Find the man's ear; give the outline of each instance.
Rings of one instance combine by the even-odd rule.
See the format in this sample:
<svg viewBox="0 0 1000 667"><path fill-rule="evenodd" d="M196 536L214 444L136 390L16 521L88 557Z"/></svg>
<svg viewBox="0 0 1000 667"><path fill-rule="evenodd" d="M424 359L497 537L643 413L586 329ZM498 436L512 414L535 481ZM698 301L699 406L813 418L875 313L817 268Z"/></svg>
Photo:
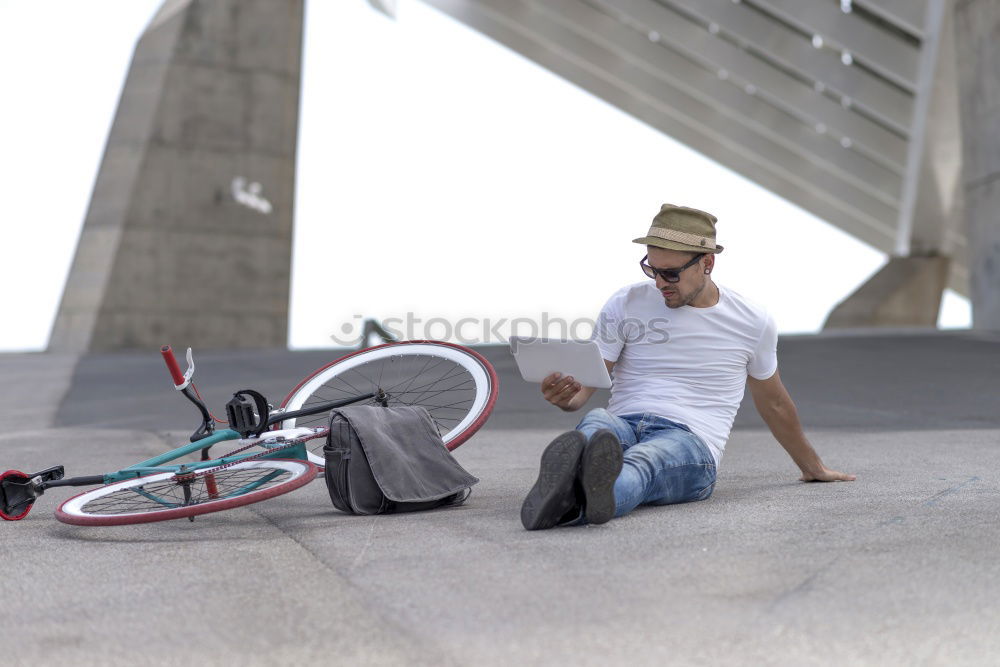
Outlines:
<svg viewBox="0 0 1000 667"><path fill-rule="evenodd" d="M704 255L702 264L703 268L705 274L710 274L714 267L715 255L711 253Z"/></svg>

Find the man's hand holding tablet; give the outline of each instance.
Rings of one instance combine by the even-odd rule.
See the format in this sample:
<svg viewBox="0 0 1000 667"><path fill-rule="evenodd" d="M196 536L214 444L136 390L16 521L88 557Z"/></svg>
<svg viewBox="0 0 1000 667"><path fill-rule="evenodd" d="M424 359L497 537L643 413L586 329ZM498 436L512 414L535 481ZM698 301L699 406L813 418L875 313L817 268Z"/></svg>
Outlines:
<svg viewBox="0 0 1000 667"><path fill-rule="evenodd" d="M547 401L565 411L574 411L582 407L597 388L611 388L610 372L614 363L602 359L597 344L591 341L569 341L511 337L511 348L522 376L527 381L540 382L543 395Z"/></svg>
<svg viewBox="0 0 1000 667"><path fill-rule="evenodd" d="M561 373L553 373L545 378L542 382L541 387L543 395L547 401L565 411L576 411L583 405L596 390L592 388L584 387L571 376L563 377Z"/></svg>

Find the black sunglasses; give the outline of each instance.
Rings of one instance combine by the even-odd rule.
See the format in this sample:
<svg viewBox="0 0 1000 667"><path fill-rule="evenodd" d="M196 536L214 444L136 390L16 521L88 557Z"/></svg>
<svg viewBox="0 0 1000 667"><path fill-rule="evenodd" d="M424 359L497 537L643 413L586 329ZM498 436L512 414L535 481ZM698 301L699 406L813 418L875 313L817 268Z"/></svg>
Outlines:
<svg viewBox="0 0 1000 667"><path fill-rule="evenodd" d="M698 254L687 263L679 268L663 269L656 268L651 266L647 263L648 255L644 256L640 262L640 266L645 275L650 278L654 278L658 275L665 281L669 283L674 283L679 282L681 272L697 263L705 254Z"/></svg>

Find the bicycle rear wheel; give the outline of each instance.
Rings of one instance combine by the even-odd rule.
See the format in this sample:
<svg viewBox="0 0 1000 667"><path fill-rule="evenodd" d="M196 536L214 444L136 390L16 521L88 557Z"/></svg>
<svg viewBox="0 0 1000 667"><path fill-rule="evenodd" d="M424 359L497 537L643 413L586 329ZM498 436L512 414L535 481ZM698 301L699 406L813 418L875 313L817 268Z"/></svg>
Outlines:
<svg viewBox="0 0 1000 667"><path fill-rule="evenodd" d="M463 346L437 341L408 341L377 346L347 355L314 372L289 393L280 406L291 411L381 390L388 394L388 405L412 405L426 408L441 430L443 440L449 450L453 450L471 437L485 422L492 411L498 395L499 383L492 365L481 355ZM282 421L282 428L301 426L325 426L329 414L321 414ZM318 441L309 455L311 461L321 466L325 463L321 453L322 441ZM374 398L358 404L375 404Z"/></svg>
<svg viewBox="0 0 1000 667"><path fill-rule="evenodd" d="M56 512L56 518L62 522L75 525L94 526L124 525L184 518L233 508L268 499L294 490L313 480L318 472L316 466L309 462L297 460L266 459L241 462L210 473L179 476L173 473L160 473L107 485L80 494L62 503Z"/></svg>

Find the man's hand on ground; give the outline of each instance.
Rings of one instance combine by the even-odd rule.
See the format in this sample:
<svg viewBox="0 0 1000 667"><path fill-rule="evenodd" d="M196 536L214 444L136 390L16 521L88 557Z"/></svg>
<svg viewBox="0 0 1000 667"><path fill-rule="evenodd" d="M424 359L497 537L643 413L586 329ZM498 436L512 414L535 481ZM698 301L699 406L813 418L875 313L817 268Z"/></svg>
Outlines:
<svg viewBox="0 0 1000 667"><path fill-rule="evenodd" d="M803 472L800 480L806 482L824 482L847 481L856 481L856 476L851 474L847 474L835 471L822 467L820 470L812 472Z"/></svg>
<svg viewBox="0 0 1000 667"><path fill-rule="evenodd" d="M572 411L579 408L589 395L582 391L584 389L580 383L575 381L572 376L563 377L560 373L553 373L542 380L541 389L544 397L549 402L565 411Z"/></svg>

